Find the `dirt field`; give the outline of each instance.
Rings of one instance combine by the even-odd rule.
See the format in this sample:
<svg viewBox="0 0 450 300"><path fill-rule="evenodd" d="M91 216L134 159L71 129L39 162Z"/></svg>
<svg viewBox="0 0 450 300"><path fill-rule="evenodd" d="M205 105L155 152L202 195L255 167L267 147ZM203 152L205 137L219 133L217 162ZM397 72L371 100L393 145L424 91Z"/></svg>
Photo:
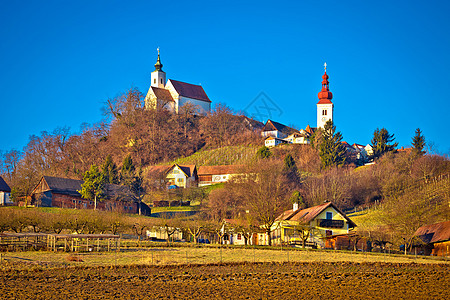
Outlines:
<svg viewBox="0 0 450 300"><path fill-rule="evenodd" d="M18 263L5 263L1 266L0 293L2 299L202 299L206 298L217 299L317 299L321 298L348 299L360 299L364 298L379 299L450 299L450 264L381 263L318 262L290 263L239 263L203 265L145 266L93 267L63 267L51 268L34 265L29 267L17 266Z"/></svg>

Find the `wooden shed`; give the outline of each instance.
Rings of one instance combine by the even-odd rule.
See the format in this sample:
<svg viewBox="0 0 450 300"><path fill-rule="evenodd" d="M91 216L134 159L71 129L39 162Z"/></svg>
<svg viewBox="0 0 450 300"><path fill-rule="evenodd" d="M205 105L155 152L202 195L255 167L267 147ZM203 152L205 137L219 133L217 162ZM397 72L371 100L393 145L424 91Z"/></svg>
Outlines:
<svg viewBox="0 0 450 300"><path fill-rule="evenodd" d="M417 253L423 253L424 255L441 256L446 256L450 255L450 221L443 222L424 226L418 228L414 235L423 243L413 245Z"/></svg>

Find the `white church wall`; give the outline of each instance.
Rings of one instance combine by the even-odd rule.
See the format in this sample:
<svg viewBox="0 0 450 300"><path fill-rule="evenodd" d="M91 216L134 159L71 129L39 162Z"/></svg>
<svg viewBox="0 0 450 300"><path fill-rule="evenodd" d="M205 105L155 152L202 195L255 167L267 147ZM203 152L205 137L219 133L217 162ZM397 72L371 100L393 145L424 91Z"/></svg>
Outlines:
<svg viewBox="0 0 450 300"><path fill-rule="evenodd" d="M197 112L200 114L206 115L210 110L210 106L211 106L210 102L207 102L191 98L180 96L179 95L179 100L178 104L180 108L181 107L187 103L192 103L195 107L196 105Z"/></svg>
<svg viewBox="0 0 450 300"><path fill-rule="evenodd" d="M317 125L318 129L319 127L323 128L325 124L328 120L332 120L333 122L333 104L331 103L329 104L317 104ZM327 110L327 114L325 115L323 115L323 110Z"/></svg>

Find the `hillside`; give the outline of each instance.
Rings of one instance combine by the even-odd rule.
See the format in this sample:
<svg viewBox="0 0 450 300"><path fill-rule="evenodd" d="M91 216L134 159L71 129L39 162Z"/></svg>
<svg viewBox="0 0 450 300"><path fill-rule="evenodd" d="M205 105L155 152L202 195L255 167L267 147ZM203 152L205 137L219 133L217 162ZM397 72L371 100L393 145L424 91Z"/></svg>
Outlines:
<svg viewBox="0 0 450 300"><path fill-rule="evenodd" d="M203 165L222 165L243 164L247 164L251 162L255 159L255 155L259 147L257 146L227 146L225 147L219 148L211 150L202 150L197 152L190 156L179 158L175 160L168 162L161 163L161 165L180 164L194 164L198 166Z"/></svg>

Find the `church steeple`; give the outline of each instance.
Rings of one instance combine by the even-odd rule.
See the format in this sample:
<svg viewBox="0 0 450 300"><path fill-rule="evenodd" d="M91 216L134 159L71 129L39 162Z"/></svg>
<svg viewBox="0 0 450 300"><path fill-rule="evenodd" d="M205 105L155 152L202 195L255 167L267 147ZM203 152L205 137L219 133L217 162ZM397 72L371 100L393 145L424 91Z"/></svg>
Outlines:
<svg viewBox="0 0 450 300"><path fill-rule="evenodd" d="M161 63L160 56L160 50L158 46L157 50L158 52L158 56L157 61L155 65L155 69L151 74L151 86L154 87L163 88L165 87L166 77L166 73L162 70L163 64Z"/></svg>
<svg viewBox="0 0 450 300"><path fill-rule="evenodd" d="M329 77L326 71L327 65L325 62L324 67L325 71L322 77L322 88L318 95L319 101L317 104L317 127L323 128L326 122L329 120L333 121L333 113L334 105L331 101L333 95L329 89L329 83L328 79Z"/></svg>
<svg viewBox="0 0 450 300"><path fill-rule="evenodd" d="M157 48L158 56L157 61L155 65L155 71L162 71L163 64L161 63L160 58L160 51L159 47Z"/></svg>
<svg viewBox="0 0 450 300"><path fill-rule="evenodd" d="M324 67L325 71L323 76L322 77L322 88L318 95L319 101L319 103L331 103L331 100L333 97L332 93L329 90L329 83L328 79L329 77L326 72L327 65L325 62Z"/></svg>

